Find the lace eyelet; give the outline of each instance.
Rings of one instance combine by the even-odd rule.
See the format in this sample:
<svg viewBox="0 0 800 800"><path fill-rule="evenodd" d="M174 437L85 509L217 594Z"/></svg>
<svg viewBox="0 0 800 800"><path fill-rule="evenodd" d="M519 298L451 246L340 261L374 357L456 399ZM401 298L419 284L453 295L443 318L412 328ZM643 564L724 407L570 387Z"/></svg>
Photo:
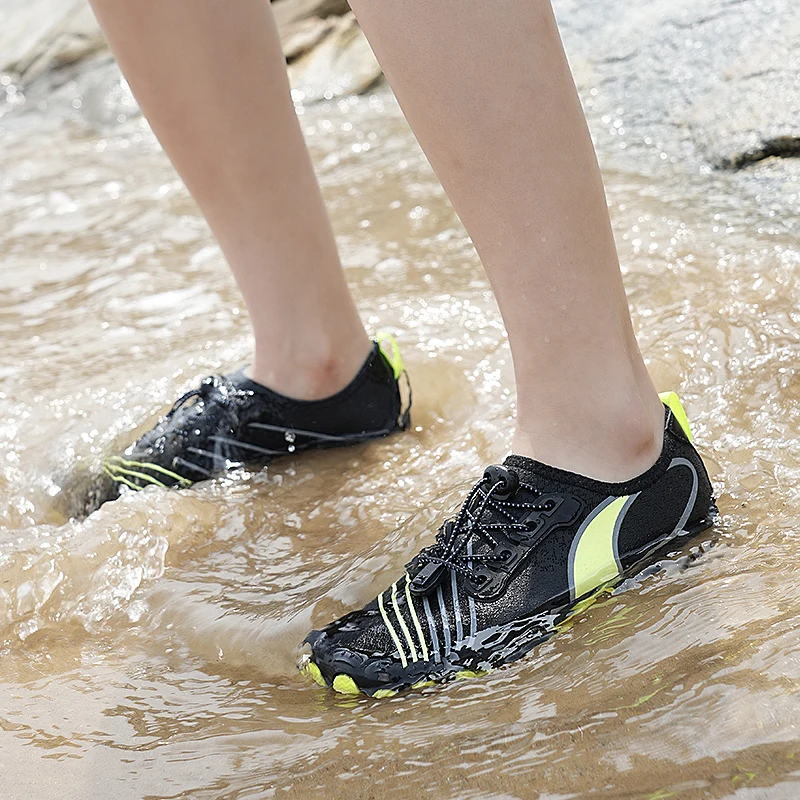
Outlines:
<svg viewBox="0 0 800 800"><path fill-rule="evenodd" d="M501 465L491 465L485 470L484 479L490 482L494 497L500 500L506 500L513 496L519 490L519 478L516 472L514 472Z"/></svg>
<svg viewBox="0 0 800 800"><path fill-rule="evenodd" d="M466 585L467 590L472 594L479 597L494 597L504 584L504 577L505 571L496 571L483 567L477 572L475 572L467 578Z"/></svg>

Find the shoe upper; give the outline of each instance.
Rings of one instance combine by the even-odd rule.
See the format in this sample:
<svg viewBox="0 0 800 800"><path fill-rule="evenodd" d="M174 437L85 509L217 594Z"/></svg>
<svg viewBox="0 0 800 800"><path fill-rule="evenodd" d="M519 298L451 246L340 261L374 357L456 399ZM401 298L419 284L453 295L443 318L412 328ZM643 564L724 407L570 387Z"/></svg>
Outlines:
<svg viewBox="0 0 800 800"><path fill-rule="evenodd" d="M354 677L361 688L406 685L454 668L475 670L507 662L525 651L553 625L554 615L605 584L612 582L649 552L678 533L704 525L712 507L712 489L703 463L671 409L665 411L664 447L657 463L638 478L624 483L605 483L566 472L519 456L509 456L502 466L491 466L469 494L456 517L443 524L434 544L422 550L406 567L406 573L367 606L308 636L314 663L328 681L341 674Z"/></svg>
<svg viewBox="0 0 800 800"><path fill-rule="evenodd" d="M400 372L375 342L369 357L353 381L341 391L331 397L316 401L297 400L277 393L251 380L241 371L229 376L210 376L179 399L165 417L121 454L107 459L104 464L105 480L97 488L93 507L117 496L122 485L137 490L149 485L184 486L208 478L234 466L262 466L277 457L310 449L350 444L387 435L408 425L410 401L403 407L399 383Z"/></svg>

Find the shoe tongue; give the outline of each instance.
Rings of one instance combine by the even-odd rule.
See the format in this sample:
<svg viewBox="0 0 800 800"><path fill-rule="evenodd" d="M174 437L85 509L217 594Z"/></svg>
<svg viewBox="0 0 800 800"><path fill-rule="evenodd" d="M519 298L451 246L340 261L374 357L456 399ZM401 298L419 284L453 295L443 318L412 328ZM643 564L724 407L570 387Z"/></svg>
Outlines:
<svg viewBox="0 0 800 800"><path fill-rule="evenodd" d="M484 484L484 491L477 491L468 502L466 509L462 506L457 515L446 523L451 525L455 523L459 516L465 512L469 515L462 526L456 534L452 544L452 549L458 552L461 558L467 556L467 547L471 546L471 556L478 556L490 552L492 548L475 530L474 524L487 524L508 522L507 518L490 506L484 507L482 511L477 513L486 500L485 492L489 484ZM535 466L536 462L526 458L515 456L510 456L505 460L504 465L511 467L523 476L527 477L529 473L525 466ZM421 568L412 561L407 568L412 579L420 572Z"/></svg>
<svg viewBox="0 0 800 800"><path fill-rule="evenodd" d="M485 494L481 492L476 492L471 499L465 509L463 505L455 516L448 520L444 525L454 525L459 516L466 511L468 516L464 518L464 523L456 535L454 544L465 546L470 539L475 543L480 543L480 538L475 534L473 524L478 523L496 522L501 520L500 516L491 508L485 508L479 515L478 512L485 499Z"/></svg>
<svg viewBox="0 0 800 800"><path fill-rule="evenodd" d="M511 468L522 476L532 478L541 474L541 472L549 468L545 465L528 457L511 454L503 462L504 467Z"/></svg>

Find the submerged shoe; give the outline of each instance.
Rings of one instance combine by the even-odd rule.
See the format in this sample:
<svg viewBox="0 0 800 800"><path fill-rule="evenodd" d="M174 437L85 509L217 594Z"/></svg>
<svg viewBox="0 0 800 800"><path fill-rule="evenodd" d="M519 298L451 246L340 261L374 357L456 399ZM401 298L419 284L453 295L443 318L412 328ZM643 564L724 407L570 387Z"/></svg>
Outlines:
<svg viewBox="0 0 800 800"><path fill-rule="evenodd" d="M311 652L302 658L300 669L319 683L343 693L386 697L404 688L478 674L518 659L551 635L579 602L633 574L675 537L693 535L711 526L716 513L710 481L701 459L691 443L691 431L676 394L661 396L666 405L663 451L657 462L641 476L625 483L605 483L546 466L531 459L512 455L502 465L490 466L466 498L457 516L443 524L434 544L424 549L407 565L405 573L371 603L307 637Z"/></svg>
<svg viewBox="0 0 800 800"><path fill-rule="evenodd" d="M261 467L277 457L307 450L347 445L385 436L408 427L410 412L410 389L405 400L401 397L400 380L406 375L396 344L391 339L392 353L387 355L376 341L365 364L347 387L331 397L315 401L296 400L279 394L247 378L241 371L229 376L214 376L204 379L198 387L183 395L157 425L119 455L106 459L103 469L104 478L96 483L87 502L87 512L118 496L122 487L137 491L151 485L185 487L234 467Z"/></svg>

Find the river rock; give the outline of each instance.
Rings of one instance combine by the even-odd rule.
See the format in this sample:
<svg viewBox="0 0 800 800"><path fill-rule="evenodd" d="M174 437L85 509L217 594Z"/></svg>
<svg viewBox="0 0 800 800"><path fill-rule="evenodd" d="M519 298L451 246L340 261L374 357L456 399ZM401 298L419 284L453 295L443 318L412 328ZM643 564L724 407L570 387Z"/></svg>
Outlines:
<svg viewBox="0 0 800 800"><path fill-rule="evenodd" d="M382 71L364 35L356 21L354 15L350 13L338 20L332 33L317 46L289 67L289 77L295 98L304 103L316 102L345 95L362 93L373 86L381 79Z"/></svg>
<svg viewBox="0 0 800 800"><path fill-rule="evenodd" d="M687 121L700 151L711 164L718 168L735 169L755 164L768 158L790 158L800 156L800 16L794 12L796 19L772 19L768 24L773 30L762 30L742 48L737 48L730 54L728 64L721 70L717 84L696 100L687 114ZM776 38L782 43L780 47L775 46Z"/></svg>
<svg viewBox="0 0 800 800"><path fill-rule="evenodd" d="M288 62L292 62L310 50L318 44L336 28L336 20L332 17L322 19L318 17L312 17L286 25L280 32L283 52Z"/></svg>
<svg viewBox="0 0 800 800"><path fill-rule="evenodd" d="M272 7L279 28L283 28L298 21L311 17L326 18L332 16L342 16L350 12L347 0L274 0Z"/></svg>
<svg viewBox="0 0 800 800"><path fill-rule="evenodd" d="M800 5L794 0L654 0L554 0L571 59L590 62L589 82L578 80L595 122L595 133L615 135L635 153L651 148L658 157L723 168L745 166L772 152L776 155L796 156L800 137Z"/></svg>
<svg viewBox="0 0 800 800"><path fill-rule="evenodd" d="M18 75L24 83L28 83L49 69L74 63L105 48L105 41L87 0L1 0L0 8L0 72L9 72Z"/></svg>

